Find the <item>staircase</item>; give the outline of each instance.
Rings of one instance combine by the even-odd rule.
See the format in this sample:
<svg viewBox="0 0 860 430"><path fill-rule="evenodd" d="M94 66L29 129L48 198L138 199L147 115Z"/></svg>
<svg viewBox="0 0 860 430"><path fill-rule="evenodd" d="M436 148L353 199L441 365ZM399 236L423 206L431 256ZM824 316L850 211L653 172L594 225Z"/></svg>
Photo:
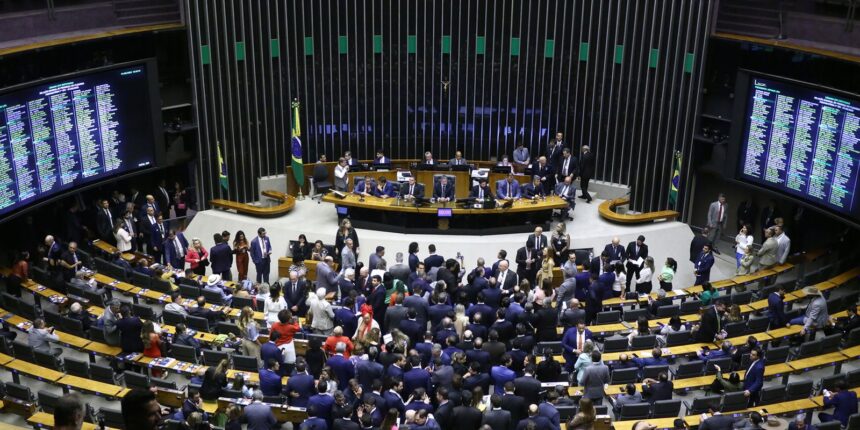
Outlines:
<svg viewBox="0 0 860 430"><path fill-rule="evenodd" d="M114 0L114 8L117 19L122 25L143 25L176 22L181 22L181 13L179 0Z"/></svg>
<svg viewBox="0 0 860 430"><path fill-rule="evenodd" d="M745 35L767 38L777 38L780 34L780 2L785 7L787 2L780 0L720 0L716 26L716 32Z"/></svg>

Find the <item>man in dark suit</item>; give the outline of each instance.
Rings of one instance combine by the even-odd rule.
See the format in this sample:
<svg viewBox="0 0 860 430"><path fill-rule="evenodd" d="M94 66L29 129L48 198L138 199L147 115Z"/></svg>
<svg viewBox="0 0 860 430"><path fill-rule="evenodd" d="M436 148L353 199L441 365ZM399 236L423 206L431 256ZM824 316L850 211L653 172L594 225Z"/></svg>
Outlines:
<svg viewBox="0 0 860 430"><path fill-rule="evenodd" d="M441 428L449 428L452 426L453 410L453 405L449 400L449 392L448 388L442 387L436 390L436 398L438 405L434 414L434 416Z"/></svg>
<svg viewBox="0 0 860 430"><path fill-rule="evenodd" d="M832 393L825 389L823 400L824 408L834 407L833 414L823 413L819 413L819 418L822 423L833 421L839 421L843 427L848 427L848 423L849 417L857 413L858 409L858 401L857 394L852 390L850 390L848 385L845 380L838 380L835 385L836 392Z"/></svg>
<svg viewBox="0 0 860 430"><path fill-rule="evenodd" d="M164 251L164 240L167 236L167 228L164 224L164 216L159 214L155 219L155 225L152 226L152 231L149 236L149 252L155 260L155 262L160 263L163 261ZM233 252L231 249L230 254L230 260L232 266L233 256ZM228 281L232 278L226 278ZM133 233L131 237L135 237Z"/></svg>
<svg viewBox="0 0 860 430"><path fill-rule="evenodd" d="M743 417L735 417L734 414L715 414L700 422L699 430L721 430L732 429L737 421L743 420ZM719 410L719 406L717 403L715 410Z"/></svg>
<svg viewBox="0 0 860 430"><path fill-rule="evenodd" d="M461 405L454 407L452 414L452 422L453 428L472 429L478 429L481 425L483 417L480 411L473 406L472 391L463 390L461 394Z"/></svg>
<svg viewBox="0 0 860 430"><path fill-rule="evenodd" d="M644 244L645 238L643 235L639 235L636 241L632 241L627 245L626 254L627 261L626 264L627 273L626 288L629 292L631 282L633 279L634 273L638 280L641 268L644 264L644 260L648 255L648 246ZM641 258L643 263L636 263Z"/></svg>
<svg viewBox="0 0 860 430"><path fill-rule="evenodd" d="M373 380L379 380L383 379L384 369L383 365L377 362L378 352L377 347L373 346L368 349L369 360L357 360L355 366L355 376L358 381L366 392L371 391Z"/></svg>
<svg viewBox="0 0 860 430"><path fill-rule="evenodd" d="M660 372L657 379L646 378L643 380L642 393L647 396L646 400L650 403L663 400L671 400L673 395L673 382L669 380L668 376L666 372Z"/></svg>
<svg viewBox="0 0 860 430"><path fill-rule="evenodd" d="M355 376L354 366L350 360L344 356L346 349L346 344L342 342L338 342L335 347L335 354L333 355L327 360L326 365L332 369L332 377L337 380L339 390L346 390L348 387L349 380Z"/></svg>
<svg viewBox="0 0 860 430"><path fill-rule="evenodd" d="M563 153L564 147L563 134L560 130L555 134L555 138L548 143L545 154L547 162L553 166L558 166Z"/></svg>
<svg viewBox="0 0 860 430"><path fill-rule="evenodd" d="M527 248L534 250L538 253L538 259L543 248L549 246L549 244L546 237L543 233L542 227L536 227L533 234L528 237L526 244Z"/></svg>
<svg viewBox="0 0 860 430"><path fill-rule="evenodd" d="M327 393L328 382L324 380L318 382L316 387L317 393L309 398L307 409L316 408L317 416L323 419L327 422L331 422L331 412L334 404L334 400L333 396Z"/></svg>
<svg viewBox="0 0 860 430"><path fill-rule="evenodd" d="M411 356L409 360L411 368L403 374L404 393L413 393L416 389L421 388L428 392L432 389L431 384L431 373L421 366L420 356Z"/></svg>
<svg viewBox="0 0 860 430"><path fill-rule="evenodd" d="M709 343L714 341L715 336L719 333L722 328L722 316L725 311L725 303L721 300L717 300L712 308L707 308L702 315L699 329L697 334L697 338L699 341Z"/></svg>
<svg viewBox="0 0 860 430"><path fill-rule="evenodd" d="M301 407L307 407L308 402L310 397L316 393L313 375L308 374L307 369L307 363L303 360L297 360L295 367L296 373L289 377L284 391L287 396L288 400L290 406ZM367 390L371 387L368 385Z"/></svg>
<svg viewBox="0 0 860 430"><path fill-rule="evenodd" d="M188 243L183 234L170 230L163 244L164 256L165 262L175 269L184 269L185 260L185 254L188 248Z"/></svg>
<svg viewBox="0 0 860 430"><path fill-rule="evenodd" d="M580 198L586 199L589 204L592 200L592 199L588 191L588 186L590 179L594 176L595 166L595 160L594 156L591 152L589 146L583 144L579 165L580 186L582 190L582 194Z"/></svg>
<svg viewBox="0 0 860 430"><path fill-rule="evenodd" d="M515 273L509 269L509 264L507 260L503 260L499 265L498 273L495 278L495 285L505 292L509 292L513 291L514 287L518 285L519 279L519 273Z"/></svg>
<svg viewBox="0 0 860 430"><path fill-rule="evenodd" d="M265 367L259 370L259 387L265 396L273 396L280 395L282 388L281 376L279 373L279 363L274 359L270 359L265 362Z"/></svg>
<svg viewBox="0 0 860 430"><path fill-rule="evenodd" d="M395 189L393 183L389 182L385 176L379 176L378 181L376 185L373 189L373 195L384 199L387 198L395 197L399 191Z"/></svg>
<svg viewBox="0 0 860 430"><path fill-rule="evenodd" d="M496 430L512 430L511 412L506 410L501 407L501 396L497 394L493 394L490 398L490 408L486 410L481 421L481 425L489 425L490 428Z"/></svg>
<svg viewBox="0 0 860 430"><path fill-rule="evenodd" d="M158 222L156 217L156 213L152 206L146 207L144 215L140 217L138 221L139 223L138 230L142 236L142 240L147 246L147 252L151 254L155 251L152 246L152 234L156 227Z"/></svg>
<svg viewBox="0 0 860 430"><path fill-rule="evenodd" d="M496 198L499 200L518 200L521 196L520 184L514 177L513 173L509 173L505 179L501 180L496 183Z"/></svg>
<svg viewBox="0 0 860 430"><path fill-rule="evenodd" d="M533 176L532 180L533 181L529 183L522 186L522 197L528 199L534 199L546 196L548 189L541 182L539 176Z"/></svg>
<svg viewBox="0 0 860 430"><path fill-rule="evenodd" d="M297 271L291 271L289 275L289 281L283 285L283 295L292 313L300 316L305 314L307 310L306 299L307 295L305 290L306 288L306 281L299 279Z"/></svg>
<svg viewBox="0 0 860 430"><path fill-rule="evenodd" d="M534 429L555 429L548 417L540 415L538 405L532 403L528 408L528 417L522 419L516 426L516 430L524 430L528 429L529 422L533 422L535 426Z"/></svg>
<svg viewBox="0 0 860 430"><path fill-rule="evenodd" d="M97 230L101 239L106 241L112 244L116 244L116 240L113 234L114 220L114 215L111 211L110 206L110 202L107 200L101 200L101 206L97 213L96 222L97 220Z"/></svg>
<svg viewBox="0 0 860 430"><path fill-rule="evenodd" d="M570 177L573 181L578 175L578 165L579 163L577 157L573 156L569 148L565 147L562 151L562 155L559 161L559 165L555 167L556 173L556 179L558 183L563 182L565 178Z"/></svg>
<svg viewBox="0 0 860 430"><path fill-rule="evenodd" d="M785 296L785 285L779 285L778 290L768 294L768 315L770 322L769 329L773 330L779 328L785 327L788 321L785 314L785 304L784 300Z"/></svg>
<svg viewBox="0 0 860 430"><path fill-rule="evenodd" d="M594 273L598 275L604 272L604 268L609 264L609 254L604 250L600 255L593 258L591 260L588 267L588 271Z"/></svg>
<svg viewBox="0 0 860 430"><path fill-rule="evenodd" d="M188 314L196 317L205 318L208 322L210 326L214 326L218 322L224 320L224 314L220 311L214 311L205 307L206 305L205 299L201 296L197 298L197 306L189 309Z"/></svg>
<svg viewBox="0 0 860 430"><path fill-rule="evenodd" d="M624 260L626 255L624 247L620 243L620 238L616 236L612 239L611 243L606 245L603 251L608 255L608 260L612 265L616 262L620 262Z"/></svg>
<svg viewBox="0 0 860 430"><path fill-rule="evenodd" d="M213 234L213 242L216 244L210 249L209 256L210 264L211 262L212 273L220 275L223 280L230 281L232 280L231 273L231 269L233 261L233 255L231 246L223 241L223 236L219 233Z"/></svg>
<svg viewBox="0 0 860 430"><path fill-rule="evenodd" d="M554 166L550 165L546 157L541 156L537 162L532 165L532 175L540 178L541 184L547 189L553 189L555 182Z"/></svg>
<svg viewBox="0 0 860 430"><path fill-rule="evenodd" d="M504 395L501 396L501 407L505 410L510 411L512 420L514 422L518 422L527 416L527 410L529 403L521 396L515 395L515 386L513 381L509 381L504 386Z"/></svg>
<svg viewBox="0 0 860 430"><path fill-rule="evenodd" d="M689 261L695 264L699 255L700 255L704 246L710 243L709 237L710 231L708 227L704 227L699 235L695 235L691 242L690 247L690 256Z"/></svg>
<svg viewBox="0 0 860 430"><path fill-rule="evenodd" d="M357 180L360 178L356 178L355 185L353 191L354 194L357 194L363 197L368 197L373 196L375 185L370 175L368 175L363 178L365 180Z"/></svg>
<svg viewBox="0 0 860 430"><path fill-rule="evenodd" d="M574 370L574 365L577 360L579 355L583 350L585 343L589 340L593 340L593 335L591 331L586 328L586 323L582 320L576 321L576 326L566 330L562 338L561 343L563 350L563 356L565 359L565 369L570 372Z"/></svg>
<svg viewBox="0 0 860 430"><path fill-rule="evenodd" d="M540 402L541 382L534 377L535 369L535 364L527 364L524 369L524 375L513 380L515 388L515 394L522 397L530 404L536 404Z"/></svg>
<svg viewBox="0 0 860 430"><path fill-rule="evenodd" d="M566 202L568 203L568 211L562 211L566 219L572 220L572 217L569 216L569 212L574 210L576 205L575 198L576 189L572 182L572 176L565 176L555 187L555 193Z"/></svg>
<svg viewBox="0 0 860 430"><path fill-rule="evenodd" d="M145 195L145 202L141 206L140 213L141 217L146 214L147 214L149 209L152 209L153 215L157 215L162 211L155 199L153 195Z"/></svg>
<svg viewBox="0 0 860 430"><path fill-rule="evenodd" d="M250 256L255 266L257 283L269 282L272 247L269 238L265 229L261 227L258 230L258 236L251 241L250 248Z"/></svg>
<svg viewBox="0 0 860 430"><path fill-rule="evenodd" d="M744 395L749 399L749 406L752 407L758 403L760 392L763 386L765 367L762 351L757 348L750 351L750 365L745 374L743 384ZM856 404L856 396L855 398L855 406ZM855 410L856 413L856 405Z"/></svg>
<svg viewBox="0 0 860 430"><path fill-rule="evenodd" d="M701 285L705 282L708 282L710 278L710 272L715 260L711 251L711 245L706 243L703 247L701 252L695 262L695 285Z"/></svg>
<svg viewBox="0 0 860 430"><path fill-rule="evenodd" d="M439 202L446 202L450 201L454 199L454 187L448 183L448 179L447 176L442 176L434 185L433 193L433 197Z"/></svg>
<svg viewBox="0 0 860 430"><path fill-rule="evenodd" d="M533 283L537 272L537 260L540 255L533 249L527 245L518 249L515 261L517 264L517 274L520 279L526 279Z"/></svg>
<svg viewBox="0 0 860 430"><path fill-rule="evenodd" d="M470 197L480 201L488 200L493 198L492 191L488 185L488 181L486 177L482 177L479 181L479 185L473 186L470 193Z"/></svg>
<svg viewBox="0 0 860 430"><path fill-rule="evenodd" d="M436 254L436 249L435 244L431 244L427 247L430 255L424 259L425 271L428 272L435 267L440 267L444 264L445 260L442 256Z"/></svg>
<svg viewBox="0 0 860 430"><path fill-rule="evenodd" d="M403 199L410 200L416 198L424 198L424 189L423 185L416 183L416 180L414 176L409 176L407 183L401 185L400 194Z"/></svg>

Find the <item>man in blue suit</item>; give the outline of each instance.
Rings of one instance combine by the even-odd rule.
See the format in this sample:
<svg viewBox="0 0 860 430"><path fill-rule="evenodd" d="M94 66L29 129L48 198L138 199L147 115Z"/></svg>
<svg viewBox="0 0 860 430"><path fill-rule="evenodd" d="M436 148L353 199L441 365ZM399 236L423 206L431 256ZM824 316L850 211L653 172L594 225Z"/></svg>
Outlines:
<svg viewBox="0 0 860 430"><path fill-rule="evenodd" d="M328 383L324 380L320 380L317 384L316 388L318 393L310 397L307 407L309 409L315 406L317 417L324 419L327 423L332 421L331 414L334 403L335 402L333 396L327 393Z"/></svg>
<svg viewBox="0 0 860 430"><path fill-rule="evenodd" d="M598 280L599 290L602 294L602 298L605 300L613 297L613 289L612 289L615 279L615 274L611 265L604 266L604 272L599 275Z"/></svg>
<svg viewBox="0 0 860 430"><path fill-rule="evenodd" d="M454 187L448 183L448 179L447 176L442 176L434 185L433 194L433 198L440 202L446 202L450 201L454 199Z"/></svg>
<svg viewBox="0 0 860 430"><path fill-rule="evenodd" d="M375 186L372 180L371 176L366 176L363 181L355 181L357 182L352 192L359 195L363 197L368 197L373 195Z"/></svg>
<svg viewBox="0 0 860 430"><path fill-rule="evenodd" d="M148 245L150 250L150 254L154 257L154 261L161 263L163 262L163 257L164 253L163 244L168 230L165 225L164 220L162 215L158 215L156 218L156 223L152 225L152 230L149 236L150 242Z"/></svg>
<svg viewBox="0 0 860 430"><path fill-rule="evenodd" d="M620 237L613 237L611 243L606 245L603 252L605 252L608 256L608 262L612 263L625 261L626 255L626 251L624 247L620 244Z"/></svg>
<svg viewBox="0 0 860 430"><path fill-rule="evenodd" d="M521 191L522 197L529 199L533 199L546 196L549 189L542 184L539 176L534 175L531 183L526 184L522 186Z"/></svg>
<svg viewBox="0 0 860 430"><path fill-rule="evenodd" d="M697 352L698 358L706 363L709 360L722 359L720 358L732 357L732 344L727 340L721 344L720 349L714 350L705 351L704 349Z"/></svg>
<svg viewBox="0 0 860 430"><path fill-rule="evenodd" d="M392 183L388 182L384 176L379 176L377 185L373 189L373 195L377 197L384 198L389 198L397 196L397 191Z"/></svg>
<svg viewBox="0 0 860 430"><path fill-rule="evenodd" d="M368 350L368 360L358 360L355 365L355 376L359 383L366 392L370 391L374 380L382 380L384 373L384 368L382 364L377 362L378 350L376 346L371 346Z"/></svg>
<svg viewBox="0 0 860 430"><path fill-rule="evenodd" d="M784 301L785 293L785 286L779 285L778 290L769 294L768 299L768 314L770 322L769 328L771 330L784 327L788 321L785 314L785 305Z"/></svg>
<svg viewBox="0 0 860 430"><path fill-rule="evenodd" d="M494 394L500 395L504 394L504 384L509 381L515 381L517 374L509 368L512 364L512 357L506 353L502 356L501 360L503 364L499 366L493 366L490 372L494 387Z"/></svg>
<svg viewBox="0 0 860 430"><path fill-rule="evenodd" d="M324 418L318 417L317 406L311 406L307 408L307 413L308 417L302 423L299 428L301 430L328 430L328 425Z"/></svg>
<svg viewBox="0 0 860 430"><path fill-rule="evenodd" d="M411 356L409 360L411 368L403 374L404 393L412 394L417 388L423 388L426 392L430 392L431 388L431 375L427 370L421 367L420 356Z"/></svg>
<svg viewBox="0 0 860 430"><path fill-rule="evenodd" d="M695 262L695 285L701 285L705 282L708 282L710 278L710 272L715 261L712 253L710 244L703 245L702 252L701 252Z"/></svg>
<svg viewBox="0 0 860 430"><path fill-rule="evenodd" d="M307 407L310 397L316 393L313 375L308 374L306 361L302 360L297 360L295 367L296 373L289 378L285 390L288 400L290 406L301 407Z"/></svg>
<svg viewBox="0 0 860 430"><path fill-rule="evenodd" d="M652 351L651 357L640 358L634 355L632 361L640 370L647 366L668 365L668 361L664 358L662 358L662 350L659 348L654 348Z"/></svg>
<svg viewBox="0 0 860 430"><path fill-rule="evenodd" d="M271 359L278 363L279 369L279 374L282 376L286 376L283 371L284 369L283 354L280 349L276 346L276 342L280 336L279 332L273 330L270 334L268 341L261 345L260 354L262 362L267 364Z"/></svg>
<svg viewBox="0 0 860 430"><path fill-rule="evenodd" d="M496 185L496 191L497 199L502 200L518 200L521 196L520 187L518 181L515 180L513 173L509 173L506 179L498 181Z"/></svg>
<svg viewBox="0 0 860 430"><path fill-rule="evenodd" d="M347 358L343 357L346 350L346 344L342 342L338 342L335 347L335 354L329 358L326 364L332 369L333 375L338 380L338 390L346 390L348 386L349 380L355 376L355 370L353 365Z"/></svg>
<svg viewBox="0 0 860 430"><path fill-rule="evenodd" d="M574 365L579 355L583 349L586 340L593 340L592 332L586 328L585 322L580 320L576 322L576 326L568 329L564 334L561 343L563 350L563 356L565 359L565 370L570 372L574 369Z"/></svg>
<svg viewBox="0 0 860 430"><path fill-rule="evenodd" d="M819 413L818 417L822 423L833 421L839 421L843 427L847 427L849 417L858 412L858 399L857 395L854 391L850 390L845 380L838 380L835 386L836 393L832 393L824 389L824 407L827 408L834 406L833 414Z"/></svg>
<svg viewBox="0 0 860 430"><path fill-rule="evenodd" d="M391 380L389 389L382 394L388 409L397 409L402 416L405 412L405 405L400 393L403 389L403 380L399 377L393 377Z"/></svg>
<svg viewBox="0 0 860 430"><path fill-rule="evenodd" d="M181 231L178 233L172 230L168 234L163 244L165 262L175 269L184 269L185 261L185 254L188 248L188 242Z"/></svg>
<svg viewBox="0 0 860 430"><path fill-rule="evenodd" d="M258 228L258 236L252 240L250 248L251 258L255 265L256 272L256 279L257 283L268 283L270 270L272 247L265 228Z"/></svg>
<svg viewBox="0 0 860 430"><path fill-rule="evenodd" d="M282 388L281 377L279 373L279 369L278 362L273 359L269 359L265 364L265 368L260 369L259 374L259 387L265 396L276 396L281 394Z"/></svg>
<svg viewBox="0 0 860 430"><path fill-rule="evenodd" d="M760 390L762 389L763 384L765 367L764 362L762 359L762 351L759 349L753 349L750 353L750 359L751 363L746 372L743 384L744 394L749 400L749 406L752 407L758 402Z"/></svg>
<svg viewBox="0 0 860 430"><path fill-rule="evenodd" d="M216 232L213 236L213 242L216 244L209 250L209 258L213 274L219 274L224 281L232 281L231 270L233 259L232 247L224 241L222 234Z"/></svg>

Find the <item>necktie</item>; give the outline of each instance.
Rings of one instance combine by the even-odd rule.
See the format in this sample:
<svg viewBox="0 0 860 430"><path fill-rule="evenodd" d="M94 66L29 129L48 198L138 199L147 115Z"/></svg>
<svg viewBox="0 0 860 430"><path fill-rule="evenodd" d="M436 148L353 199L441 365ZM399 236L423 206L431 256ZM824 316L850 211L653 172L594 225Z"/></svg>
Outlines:
<svg viewBox="0 0 860 430"><path fill-rule="evenodd" d="M445 184L441 185L441 192L443 198L445 195L445 185L443 185Z"/></svg>
<svg viewBox="0 0 860 430"><path fill-rule="evenodd" d="M259 242L260 244L261 253L265 258L266 251L266 247L265 240L262 238L260 238Z"/></svg>
<svg viewBox="0 0 860 430"><path fill-rule="evenodd" d="M566 184L563 188L562 193L562 197L563 197L567 196L568 192L568 187Z"/></svg>
<svg viewBox="0 0 860 430"><path fill-rule="evenodd" d="M506 270L505 272L501 272L499 278L498 282L500 286L503 286L506 275Z"/></svg>
<svg viewBox="0 0 860 430"><path fill-rule="evenodd" d="M509 182L508 184L507 182L507 197L512 197L511 190L511 185L513 185Z"/></svg>
<svg viewBox="0 0 860 430"><path fill-rule="evenodd" d="M155 218L152 216L148 216L149 221L151 225L155 225L156 223Z"/></svg>
<svg viewBox="0 0 860 430"><path fill-rule="evenodd" d="M180 255L184 255L184 250L181 243L178 238L177 236L174 240L175 249L176 249L178 254Z"/></svg>
<svg viewBox="0 0 860 430"><path fill-rule="evenodd" d="M719 312L716 311L716 308L715 311L717 322L717 332L721 331L721 324Z"/></svg>
<svg viewBox="0 0 860 430"><path fill-rule="evenodd" d="M578 340L577 345L577 349L581 351L583 350L583 340L584 336L582 335L585 333L581 333L577 332L577 338Z"/></svg>
<svg viewBox="0 0 860 430"><path fill-rule="evenodd" d="M568 170L569 163L570 157L569 157L565 159L565 160L562 172L565 176L567 174Z"/></svg>
<svg viewBox="0 0 860 430"><path fill-rule="evenodd" d="M164 232L163 224L158 224L160 233L161 233L163 236Z"/></svg>
<svg viewBox="0 0 860 430"><path fill-rule="evenodd" d="M479 187L479 194L478 198L481 199L483 199L483 189Z"/></svg>
<svg viewBox="0 0 860 430"><path fill-rule="evenodd" d="M409 194L410 195L414 195L414 185L410 185Z"/></svg>
<svg viewBox="0 0 860 430"><path fill-rule="evenodd" d="M535 248L536 250L541 248L540 243L540 236L536 236L535 244Z"/></svg>
<svg viewBox="0 0 860 430"><path fill-rule="evenodd" d="M723 212L723 206L721 203L719 209L717 222L720 223L722 222Z"/></svg>
<svg viewBox="0 0 860 430"><path fill-rule="evenodd" d="M132 234L133 232L131 220L126 219L126 224L128 231L128 233Z"/></svg>
<svg viewBox="0 0 860 430"><path fill-rule="evenodd" d="M109 210L108 209L104 209L106 215L108 216L110 224L113 225L112 218L112 216Z"/></svg>

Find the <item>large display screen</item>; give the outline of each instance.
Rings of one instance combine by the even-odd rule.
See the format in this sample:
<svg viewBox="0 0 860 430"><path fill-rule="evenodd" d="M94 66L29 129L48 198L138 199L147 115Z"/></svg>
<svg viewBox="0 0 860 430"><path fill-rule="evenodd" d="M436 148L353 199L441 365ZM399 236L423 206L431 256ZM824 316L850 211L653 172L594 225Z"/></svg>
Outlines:
<svg viewBox="0 0 860 430"><path fill-rule="evenodd" d="M744 126L738 150L737 178L799 197L811 204L828 209L855 221L860 220L860 198L857 194L860 172L860 99L837 92L833 92L790 81L751 74L748 78Z"/></svg>
<svg viewBox="0 0 860 430"><path fill-rule="evenodd" d="M162 135L155 129L158 123L154 117L157 89L154 85L155 64L152 60L97 69L49 79L10 88L0 91L0 218L11 216L15 211L85 185L158 166Z"/></svg>

